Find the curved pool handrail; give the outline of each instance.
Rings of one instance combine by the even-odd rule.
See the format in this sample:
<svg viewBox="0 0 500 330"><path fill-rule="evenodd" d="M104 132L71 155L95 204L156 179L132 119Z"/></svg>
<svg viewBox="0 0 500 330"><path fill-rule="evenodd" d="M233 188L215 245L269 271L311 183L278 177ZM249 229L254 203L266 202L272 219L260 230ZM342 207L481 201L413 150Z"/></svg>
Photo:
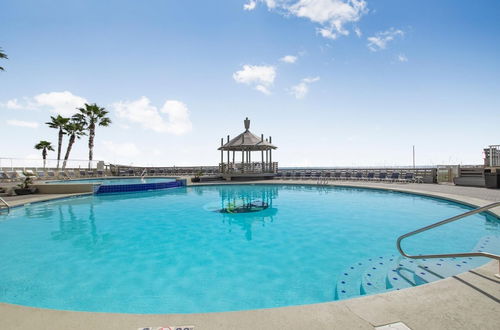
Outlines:
<svg viewBox="0 0 500 330"><path fill-rule="evenodd" d="M442 225L461 219L465 217L489 210L496 207L500 207L500 202L496 202L484 206L449 218L435 223L421 228L408 233L401 236L397 239L397 248L401 254L405 257L413 259L420 259L441 258L464 257L487 257L493 259L500 260L500 256L492 253L484 252L473 252L463 253L443 254L419 255L410 255L403 251L401 244L402 240L406 238Z"/></svg>

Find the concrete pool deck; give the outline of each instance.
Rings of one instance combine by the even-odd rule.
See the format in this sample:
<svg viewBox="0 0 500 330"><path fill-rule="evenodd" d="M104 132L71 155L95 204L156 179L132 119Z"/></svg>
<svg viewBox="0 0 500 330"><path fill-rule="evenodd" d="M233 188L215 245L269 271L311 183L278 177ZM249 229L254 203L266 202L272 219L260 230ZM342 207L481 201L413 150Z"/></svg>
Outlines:
<svg viewBox="0 0 500 330"><path fill-rule="evenodd" d="M479 268L450 278L412 288L346 300L317 304L246 311L198 314L164 314L158 315L120 314L62 311L36 308L0 303L0 329L137 329L143 327L164 327L176 325L193 325L197 329L371 329L393 323L401 322L411 329L497 329L500 322L500 280L493 275L498 272L498 262L491 262ZM448 185L334 181L330 185L394 190L433 196L449 199L472 205L481 206L500 200L500 190L496 190ZM250 183L280 184L316 184L315 180L268 180ZM30 202L64 197L68 195L47 196L41 195L32 195L28 197ZM29 201L20 197L7 201L12 205L21 205ZM500 216L500 207L491 211ZM200 184L203 185L222 184L219 182ZM244 182L230 182L229 184L240 184Z"/></svg>

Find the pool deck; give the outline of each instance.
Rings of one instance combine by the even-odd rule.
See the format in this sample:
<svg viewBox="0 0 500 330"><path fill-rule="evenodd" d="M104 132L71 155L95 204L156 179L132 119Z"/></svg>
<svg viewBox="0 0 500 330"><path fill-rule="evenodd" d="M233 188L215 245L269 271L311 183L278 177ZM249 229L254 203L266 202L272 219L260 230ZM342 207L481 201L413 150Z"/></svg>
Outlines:
<svg viewBox="0 0 500 330"><path fill-rule="evenodd" d="M198 329L232 329L372 329L386 325L401 322L409 329L498 329L500 322L500 280L493 275L499 271L497 262L491 262L481 267L450 278L403 290L339 301L317 304L257 310L219 313L195 314L162 314L158 315L120 314L63 311L43 309L0 303L0 329L117 329L138 329L144 327L161 327L185 325L191 325ZM472 205L481 206L496 201L500 201L500 190L496 190L448 185L334 181L330 185L384 189L436 196ZM5 199L12 205L19 205L68 196L68 195L32 195L9 197ZM252 183L281 184L316 184L315 180L269 180ZM500 207L491 211L500 216ZM231 182L227 184L240 184L243 182ZM214 182L202 185L222 184ZM389 329L404 329L393 327Z"/></svg>

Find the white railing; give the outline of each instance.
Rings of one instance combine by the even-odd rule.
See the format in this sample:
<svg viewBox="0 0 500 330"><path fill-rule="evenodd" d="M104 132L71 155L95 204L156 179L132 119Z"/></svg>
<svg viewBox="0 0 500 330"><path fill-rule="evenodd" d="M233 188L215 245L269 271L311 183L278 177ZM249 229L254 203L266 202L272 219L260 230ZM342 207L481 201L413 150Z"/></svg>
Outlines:
<svg viewBox="0 0 500 330"><path fill-rule="evenodd" d="M57 169L57 159L47 159L44 163L43 159L13 158L4 158L0 157L0 170L8 171L21 170L25 170L29 169L34 171L46 169ZM94 160L68 159L66 165L66 169L90 169L97 169L98 163L103 161L98 160ZM65 161L61 159L59 162L59 169L61 169L64 162Z"/></svg>
<svg viewBox="0 0 500 330"><path fill-rule="evenodd" d="M278 162L269 163L255 162L249 163L220 163L219 166L221 173L231 173L235 174L246 173L276 173L278 168Z"/></svg>

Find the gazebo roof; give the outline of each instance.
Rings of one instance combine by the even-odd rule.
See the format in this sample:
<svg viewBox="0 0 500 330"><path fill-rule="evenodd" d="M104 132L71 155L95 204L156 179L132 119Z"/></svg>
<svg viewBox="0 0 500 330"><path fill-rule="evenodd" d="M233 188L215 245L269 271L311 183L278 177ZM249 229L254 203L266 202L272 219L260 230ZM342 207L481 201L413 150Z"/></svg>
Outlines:
<svg viewBox="0 0 500 330"><path fill-rule="evenodd" d="M222 146L217 149L220 150L240 151L244 150L255 151L264 150L277 149L277 147L272 144L261 137L256 136L256 135L249 131L250 121L247 117L244 122L245 126L245 131L229 141Z"/></svg>

